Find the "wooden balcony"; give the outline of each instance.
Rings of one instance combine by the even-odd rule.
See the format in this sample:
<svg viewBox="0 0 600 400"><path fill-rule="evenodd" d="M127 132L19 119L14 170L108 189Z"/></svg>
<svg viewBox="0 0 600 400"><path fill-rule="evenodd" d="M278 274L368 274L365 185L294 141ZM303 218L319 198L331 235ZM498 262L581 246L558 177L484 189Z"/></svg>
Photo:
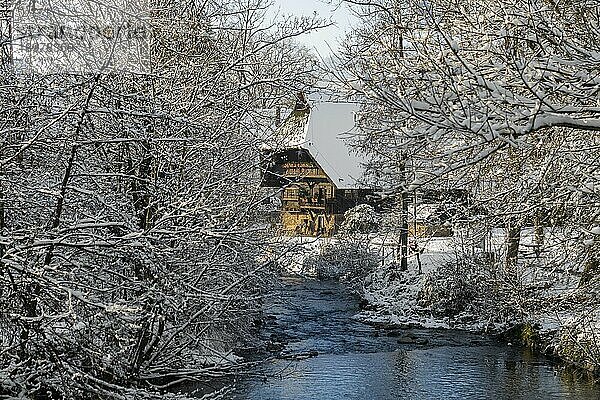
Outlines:
<svg viewBox="0 0 600 400"><path fill-rule="evenodd" d="M299 179L306 179L304 178L313 179L327 179L326 175L317 171L304 171L300 172L294 171L284 171L283 176L291 180L294 178Z"/></svg>
<svg viewBox="0 0 600 400"><path fill-rule="evenodd" d="M328 205L326 200L316 200L298 199L298 203L300 207L305 208L324 208Z"/></svg>

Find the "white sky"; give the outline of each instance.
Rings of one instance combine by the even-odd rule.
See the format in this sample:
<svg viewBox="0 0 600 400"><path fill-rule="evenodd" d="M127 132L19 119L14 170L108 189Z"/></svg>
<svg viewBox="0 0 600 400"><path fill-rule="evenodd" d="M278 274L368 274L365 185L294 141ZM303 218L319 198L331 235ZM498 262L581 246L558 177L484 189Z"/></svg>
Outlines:
<svg viewBox="0 0 600 400"><path fill-rule="evenodd" d="M345 5L336 8L334 5L327 4L327 0L273 0L275 9L279 8L281 16L282 15L313 16L315 11L318 17L325 19L332 19L336 24L336 26L327 27L311 33L299 36L298 40L309 47L315 49L323 58L327 58L331 53L336 51L338 44L344 37L344 32L348 30L354 19L347 9Z"/></svg>

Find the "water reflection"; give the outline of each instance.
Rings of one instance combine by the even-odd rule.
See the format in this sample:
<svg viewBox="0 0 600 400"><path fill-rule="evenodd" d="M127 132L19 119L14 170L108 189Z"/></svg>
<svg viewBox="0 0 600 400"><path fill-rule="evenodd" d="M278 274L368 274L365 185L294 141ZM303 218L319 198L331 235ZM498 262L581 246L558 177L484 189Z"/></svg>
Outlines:
<svg viewBox="0 0 600 400"><path fill-rule="evenodd" d="M353 321L351 317L356 311L356 300L337 284L329 283L290 281L274 303L271 312L275 313L277 323L267 329L266 334L276 337L284 337L289 343L283 351L289 353L318 350L318 357L294 361L278 359L263 366L261 373L268 377L265 381L261 379L248 379L239 384L235 398L259 400L314 399L322 400L335 399L486 399L600 399L600 389L584 381L566 381L549 361L521 349L504 345L491 340L460 332L414 330L415 335L428 338L427 346L397 344L397 339L379 335L376 330Z"/></svg>

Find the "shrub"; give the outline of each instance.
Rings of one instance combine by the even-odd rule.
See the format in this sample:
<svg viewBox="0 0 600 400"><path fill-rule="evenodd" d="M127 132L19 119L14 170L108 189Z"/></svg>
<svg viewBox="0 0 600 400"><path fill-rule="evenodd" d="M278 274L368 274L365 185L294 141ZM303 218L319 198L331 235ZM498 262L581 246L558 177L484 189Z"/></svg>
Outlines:
<svg viewBox="0 0 600 400"><path fill-rule="evenodd" d="M315 273L318 278L325 279L338 279L351 282L360 281L368 274L376 268L379 262L378 256L361 243L347 240L338 241L326 243L321 246L319 254L310 255L305 259L304 264L305 270Z"/></svg>

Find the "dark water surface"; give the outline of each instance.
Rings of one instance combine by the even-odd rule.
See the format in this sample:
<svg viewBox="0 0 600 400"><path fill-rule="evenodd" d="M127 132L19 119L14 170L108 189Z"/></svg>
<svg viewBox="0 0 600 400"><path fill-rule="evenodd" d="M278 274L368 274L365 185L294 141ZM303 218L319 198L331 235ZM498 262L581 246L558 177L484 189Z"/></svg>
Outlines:
<svg viewBox="0 0 600 400"><path fill-rule="evenodd" d="M271 317L262 331L278 358L257 368L251 376L238 382L233 399L271 400L302 399L326 400L331 399L564 399L600 400L600 388L583 379L574 379L573 375L559 371L559 367L546 358L536 356L526 350L509 346L486 337L457 331L415 329L399 332L402 338L387 336L387 332L361 323L352 318L360 311L357 300L337 282L310 281L298 278L284 278L284 285L268 303L266 313Z"/></svg>

